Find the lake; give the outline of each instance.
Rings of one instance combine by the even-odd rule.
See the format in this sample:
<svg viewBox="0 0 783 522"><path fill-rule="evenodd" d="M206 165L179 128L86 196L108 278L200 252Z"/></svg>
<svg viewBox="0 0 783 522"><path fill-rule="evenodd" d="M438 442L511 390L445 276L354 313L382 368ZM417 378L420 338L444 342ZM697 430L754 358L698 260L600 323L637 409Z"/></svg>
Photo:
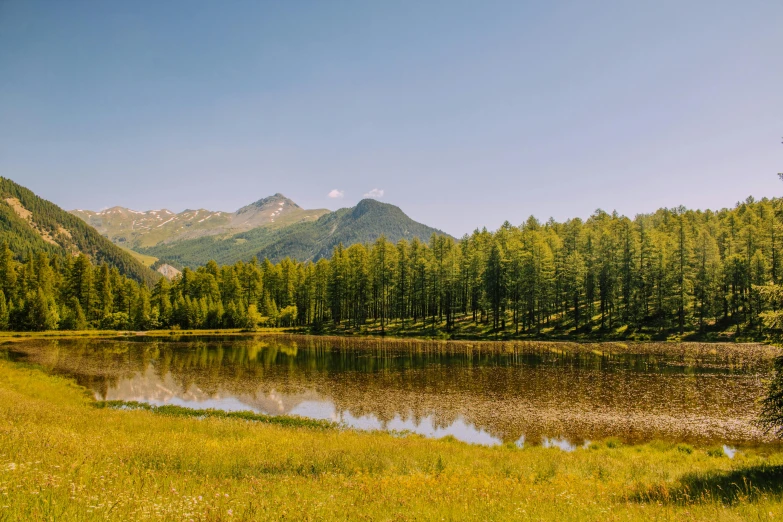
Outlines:
<svg viewBox="0 0 783 522"><path fill-rule="evenodd" d="M273 415L291 415L331 420L353 428L417 433L431 437L451 436L462 441L490 445L505 443L553 446L569 451L592 440L614 437L630 443L657 439L734 446L759 444L772 441L752 424L779 348L757 344L651 343L467 342L367 339L297 336L234 335L230 336L123 337L102 339L34 339L5 344L2 348L10 360L36 364L52 374L70 376L102 400L120 400L228 410L248 410Z"/></svg>

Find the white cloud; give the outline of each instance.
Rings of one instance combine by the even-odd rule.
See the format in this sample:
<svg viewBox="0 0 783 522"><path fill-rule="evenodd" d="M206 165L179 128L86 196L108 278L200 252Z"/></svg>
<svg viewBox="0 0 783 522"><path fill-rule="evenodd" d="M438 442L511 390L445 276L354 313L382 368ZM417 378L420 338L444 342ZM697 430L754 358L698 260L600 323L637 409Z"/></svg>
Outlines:
<svg viewBox="0 0 783 522"><path fill-rule="evenodd" d="M363 197L368 198L379 199L383 197L384 193L384 189L379 189L375 188L366 193L365 193Z"/></svg>
<svg viewBox="0 0 783 522"><path fill-rule="evenodd" d="M328 194L328 197L333 199L338 198L343 198L344 196L344 191L336 189L332 189Z"/></svg>

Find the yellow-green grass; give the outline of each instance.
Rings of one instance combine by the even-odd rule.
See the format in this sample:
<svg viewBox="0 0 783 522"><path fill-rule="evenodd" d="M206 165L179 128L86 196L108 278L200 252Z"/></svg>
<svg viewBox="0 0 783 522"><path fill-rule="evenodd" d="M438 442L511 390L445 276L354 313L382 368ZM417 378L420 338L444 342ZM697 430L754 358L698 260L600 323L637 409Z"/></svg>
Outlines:
<svg viewBox="0 0 783 522"><path fill-rule="evenodd" d="M158 259L156 257L139 253L135 251L125 247L119 247L132 255L136 259L146 266L149 267L153 265Z"/></svg>
<svg viewBox="0 0 783 522"><path fill-rule="evenodd" d="M477 447L453 441L344 430L309 424L271 424L218 416L202 418L135 409L98 408L85 391L71 381L0 360L0 520L597 520L771 520L783 518L783 454L771 447L745 451L730 460L716 448L701 448L660 442L632 447L608 440L571 453L539 447Z"/></svg>

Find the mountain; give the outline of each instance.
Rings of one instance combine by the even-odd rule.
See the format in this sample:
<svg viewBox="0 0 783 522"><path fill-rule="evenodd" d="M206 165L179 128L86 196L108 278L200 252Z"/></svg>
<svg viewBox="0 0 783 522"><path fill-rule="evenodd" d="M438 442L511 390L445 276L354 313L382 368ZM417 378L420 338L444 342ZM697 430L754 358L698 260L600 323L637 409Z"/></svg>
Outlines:
<svg viewBox="0 0 783 522"><path fill-rule="evenodd" d="M8 179L0 177L0 242L8 242L10 248L17 257L22 257L29 251L42 251L63 256L84 253L95 263L106 263L116 268L123 274L136 280L151 283L160 277L140 262L130 253L123 250L104 237L93 228L80 219L50 202L39 197L28 189Z"/></svg>
<svg viewBox="0 0 783 522"><path fill-rule="evenodd" d="M396 206L366 198L352 208L346 208L325 214L314 221L305 221L277 229L266 227L221 237L212 236L143 248L141 252L177 266L197 267L212 259L221 264L235 263L240 260L250 260L254 255L259 259L268 258L274 262L286 257L302 260L316 260L330 255L334 246L341 242L346 246L356 243L371 243L383 234L392 243L402 239L410 240L416 237L427 242L432 234L447 235L441 231L414 221Z"/></svg>
<svg viewBox="0 0 783 522"><path fill-rule="evenodd" d="M97 212L85 210L72 210L71 212L92 226L114 243L135 250L182 241L217 235L235 234L257 228L277 229L304 221L313 221L330 211L324 209L306 210L279 193L241 208L234 213L201 209L195 210L186 210L177 214L165 209L144 211L137 211L122 207L114 207Z"/></svg>

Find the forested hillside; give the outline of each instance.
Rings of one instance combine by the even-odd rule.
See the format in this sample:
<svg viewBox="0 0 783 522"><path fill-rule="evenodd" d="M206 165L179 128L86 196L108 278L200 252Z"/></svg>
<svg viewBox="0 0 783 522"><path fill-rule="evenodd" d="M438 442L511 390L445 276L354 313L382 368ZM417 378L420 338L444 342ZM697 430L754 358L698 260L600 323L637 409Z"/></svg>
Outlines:
<svg viewBox="0 0 783 522"><path fill-rule="evenodd" d="M351 245L357 243L371 243L382 236L393 242L403 239L409 240L416 238L427 241L432 234L445 235L440 231L414 221L395 206L368 199L359 202L356 207L343 209L323 215L316 221L299 223L276 230L269 228L258 228L226 238L208 237L142 249L140 251L174 265L193 268L204 265L208 260L214 260L221 264L231 264L241 260L247 262L255 256L259 259L268 258L275 263L287 257L303 261L320 259L329 256L336 244Z"/></svg>
<svg viewBox="0 0 783 522"><path fill-rule="evenodd" d="M57 255L63 258L82 253L98 264L105 263L118 269L120 273L147 284L151 284L158 279L157 275L138 261L131 255L113 244L84 222L50 202L38 197L31 191L8 179L0 177L0 241L8 244L11 251L17 259L24 259L28 252L47 252L50 256Z"/></svg>
<svg viewBox="0 0 783 522"><path fill-rule="evenodd" d="M572 335L592 332L623 336L638 332L698 333L708 330L758 332L762 326L758 315L769 308L763 297L763 286L781 280L781 200L748 201L717 212L664 209L632 219L599 211L586 220L540 223L532 217L518 228L507 223L496 232L477 231L459 241L434 234L428 242L400 240L394 244L382 237L371 244L336 245L330 258L303 262L284 259L276 265L267 260L221 266L213 261L195 271L186 270L172 282L161 279L148 296L144 287L131 290L127 281L106 276L108 268L93 269L93 290L78 292L84 279L62 264L60 283L42 294L76 298L88 320L97 326L111 313L125 313L112 319L136 328L179 326L186 328L254 327L260 323L361 329L370 324L377 329L439 329L452 333L474 326L481 335ZM38 259L0 270L0 279L13 272L19 280L39 281L47 263Z"/></svg>

